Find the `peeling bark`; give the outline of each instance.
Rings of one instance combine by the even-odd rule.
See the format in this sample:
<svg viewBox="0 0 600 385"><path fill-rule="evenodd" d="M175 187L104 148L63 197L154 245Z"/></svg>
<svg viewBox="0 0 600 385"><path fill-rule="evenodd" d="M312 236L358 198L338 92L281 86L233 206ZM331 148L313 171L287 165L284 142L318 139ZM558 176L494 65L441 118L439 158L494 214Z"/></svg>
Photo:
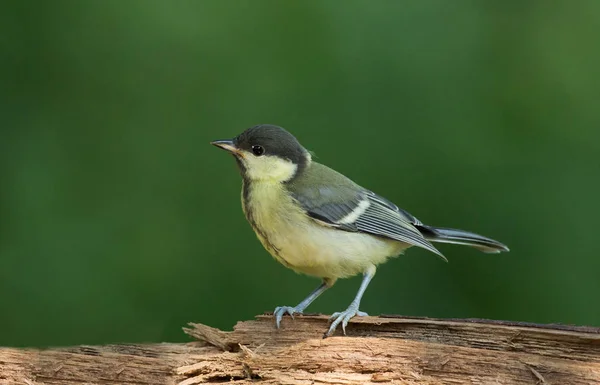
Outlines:
<svg viewBox="0 0 600 385"><path fill-rule="evenodd" d="M184 331L200 341L183 344L166 344L87 346L43 350L0 348L0 384L176 384L183 385L221 383L252 384L407 384L411 385L456 384L554 384L559 385L600 384L600 328L477 320L447 320L385 316L356 318L347 326L348 336L322 337L327 325L327 317L317 315L297 316L295 320L285 317L281 330L275 330L271 315L263 315L256 320L239 322L232 333L193 323Z"/></svg>

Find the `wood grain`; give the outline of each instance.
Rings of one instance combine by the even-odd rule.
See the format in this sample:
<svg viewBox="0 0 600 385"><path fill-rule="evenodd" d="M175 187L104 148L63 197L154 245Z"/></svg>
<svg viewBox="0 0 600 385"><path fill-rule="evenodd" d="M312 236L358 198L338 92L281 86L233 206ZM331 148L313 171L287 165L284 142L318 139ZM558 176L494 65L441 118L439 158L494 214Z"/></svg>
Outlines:
<svg viewBox="0 0 600 385"><path fill-rule="evenodd" d="M221 383L250 384L428 384L554 384L559 385L600 384L600 328L557 325L542 325L511 322L461 319L453 320L386 316L356 318L347 326L348 336L321 337L327 328L327 317L319 315L296 316L295 320L284 318L281 330L274 329L272 315L261 315L255 320L239 322L232 332L225 332L200 324L192 324L184 331L200 341L183 344L167 344L88 346L44 350L0 348L0 384L178 384L183 385Z"/></svg>

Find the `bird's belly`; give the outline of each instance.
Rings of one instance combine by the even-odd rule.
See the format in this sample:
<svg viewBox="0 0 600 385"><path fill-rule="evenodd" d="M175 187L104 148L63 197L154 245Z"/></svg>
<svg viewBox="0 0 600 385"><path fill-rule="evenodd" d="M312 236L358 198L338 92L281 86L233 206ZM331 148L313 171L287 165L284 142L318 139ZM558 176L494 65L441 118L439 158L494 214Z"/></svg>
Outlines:
<svg viewBox="0 0 600 385"><path fill-rule="evenodd" d="M262 183L255 183L250 186L245 185L242 194L242 205L247 218L260 241L277 261L298 272L324 278L341 278L363 273L368 267L385 262L388 258L399 254L410 245L357 232L348 232L323 225L313 220L284 194L282 188L277 185Z"/></svg>
<svg viewBox="0 0 600 385"><path fill-rule="evenodd" d="M271 244L277 248L274 252L265 246L277 260L294 270L306 274L326 278L340 278L352 276L364 272L370 265L383 263L390 257L398 255L408 246L399 242L376 237L361 233L348 232L323 226L305 217L305 220L293 224L282 223L278 229L266 234Z"/></svg>

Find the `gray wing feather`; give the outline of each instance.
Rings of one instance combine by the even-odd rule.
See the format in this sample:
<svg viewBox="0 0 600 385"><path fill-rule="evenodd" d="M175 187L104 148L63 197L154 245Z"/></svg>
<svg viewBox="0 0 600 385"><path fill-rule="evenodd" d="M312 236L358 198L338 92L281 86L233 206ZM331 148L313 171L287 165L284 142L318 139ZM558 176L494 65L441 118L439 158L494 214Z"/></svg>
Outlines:
<svg viewBox="0 0 600 385"><path fill-rule="evenodd" d="M400 208L390 201L385 198L378 195L370 191L367 192L371 200L374 200L391 210L397 212L405 218L410 223L416 226L424 225L423 223L407 211Z"/></svg>
<svg viewBox="0 0 600 385"><path fill-rule="evenodd" d="M426 239L415 226L421 225L420 221L409 213L399 208L388 200L368 190L358 191L337 186L331 188L322 186L315 188L292 192L294 197L306 211L308 215L325 224L345 231L362 232L391 239L421 247L434 253L445 259L443 255Z"/></svg>
<svg viewBox="0 0 600 385"><path fill-rule="evenodd" d="M350 213L354 211L362 199L360 195L356 194L351 189L319 187L318 188L304 189L300 191L292 192L292 195L306 211L308 215L325 223L349 231L355 231L354 227L350 225L344 225L339 222Z"/></svg>

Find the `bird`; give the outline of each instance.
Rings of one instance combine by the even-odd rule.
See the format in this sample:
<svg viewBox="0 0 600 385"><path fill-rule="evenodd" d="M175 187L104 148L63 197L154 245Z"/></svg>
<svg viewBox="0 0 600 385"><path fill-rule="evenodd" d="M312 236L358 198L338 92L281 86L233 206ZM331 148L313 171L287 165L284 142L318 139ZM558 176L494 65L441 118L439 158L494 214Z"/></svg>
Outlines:
<svg viewBox="0 0 600 385"><path fill-rule="evenodd" d="M280 126L261 124L249 128L232 139L211 141L211 144L230 153L235 159L242 178L241 204L244 214L262 245L278 262L298 273L321 278L321 284L296 306L278 306L274 311L275 325L279 329L283 316L302 314L310 304L340 279L362 274L362 280L356 296L345 310L333 313L324 338L333 335L340 323L345 336L348 322L352 317L369 315L359 309L362 297L376 272L377 266L415 246L425 249L448 261L432 243L446 243L470 246L486 253L509 252L508 247L498 241L467 231L426 225L414 216L385 198L361 186L342 174L312 159L312 154L289 132Z"/></svg>

